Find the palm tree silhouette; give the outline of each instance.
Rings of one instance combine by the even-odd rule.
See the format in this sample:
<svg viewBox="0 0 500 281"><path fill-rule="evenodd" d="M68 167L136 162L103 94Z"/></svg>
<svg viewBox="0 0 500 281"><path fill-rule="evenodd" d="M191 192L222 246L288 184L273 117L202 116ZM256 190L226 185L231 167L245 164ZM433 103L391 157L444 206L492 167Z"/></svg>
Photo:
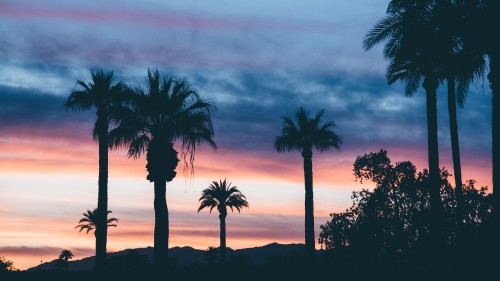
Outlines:
<svg viewBox="0 0 500 281"><path fill-rule="evenodd" d="M82 88L72 90L70 95L65 103L65 108L77 111L85 111L96 107L97 117L92 133L94 140L97 140L99 145L99 166L98 189L98 198L97 209L102 212L98 213L96 219L101 222L96 225L106 225L107 217L107 210L108 192L107 188L108 176L108 151L109 141L108 137L109 123L109 111L113 105L119 102L126 87L121 81L113 85L113 71L105 72L101 69L91 69L92 82L86 83L77 79L77 84ZM107 227L97 228L95 233L96 241L96 250L95 269L99 271L105 270L106 262Z"/></svg>
<svg viewBox="0 0 500 281"><path fill-rule="evenodd" d="M486 10L488 14L487 18L488 20L487 28L488 34L488 41L486 45L486 53L489 57L490 61L489 66L490 72L488 76L493 97L492 100L492 122L493 170L493 185L495 221L498 238L500 226L500 192L497 187L500 187L500 43L496 35L497 33L497 29L500 23L500 1L490 0L486 0L487 7ZM500 242L497 241L497 251L500 251ZM495 186L498 189L495 191Z"/></svg>
<svg viewBox="0 0 500 281"><path fill-rule="evenodd" d="M500 197L499 193L500 181L500 43L497 36L500 23L500 1L494 0L476 0L471 2L469 18L469 28L467 34L470 40L469 41L472 46L477 48L489 57L489 72L487 76L492 94L492 176L493 186L492 191L493 195L493 219L496 231L495 237L500 236ZM500 251L500 242L497 241L496 251Z"/></svg>
<svg viewBox="0 0 500 281"><path fill-rule="evenodd" d="M323 124L321 119L325 110L320 111L311 119L304 108L300 107L296 112L295 117L295 121L288 117L283 117L282 130L282 134L275 139L274 146L279 153L288 152L295 150L300 151L303 158L304 166L305 190L305 247L306 254L312 256L315 250L314 219L313 194L312 151L314 148L321 152L325 152L334 148L340 150L342 143L342 138L332 131L336 124L332 120Z"/></svg>
<svg viewBox="0 0 500 281"><path fill-rule="evenodd" d="M133 89L128 106L119 108L112 112L112 117L116 126L110 133L110 147L115 148L123 146L128 147L128 156L137 158L146 153L147 164L146 168L148 172L147 178L150 182L154 182L154 199L155 219L154 242L154 267L159 269L168 263L168 249L169 227L168 209L166 199L166 182L170 182L176 175L175 170L179 161L178 153L174 148L175 141L181 141L181 156L184 160L186 172L189 168L193 174L193 164L196 148L203 144L207 144L215 150L214 133L210 115L215 108L213 104L201 98L198 93L186 80L170 76L161 76L157 69L148 70L147 85L147 92L142 88Z"/></svg>
<svg viewBox="0 0 500 281"><path fill-rule="evenodd" d="M236 186L232 186L226 180L214 181L207 188L202 191L202 195L199 199L200 203L200 207L198 208L198 212L205 208L209 208L211 212L216 206L219 212L220 226L220 262L224 263L226 259L226 225L225 221L227 214L227 208L230 207L232 212L234 207L239 213L243 207L249 208L249 206L245 196L239 190Z"/></svg>
<svg viewBox="0 0 500 281"><path fill-rule="evenodd" d="M389 5L387 16L376 24L368 33L363 42L364 49L369 50L375 45L383 41L387 41L384 50L384 57L390 61L386 74L389 85L399 80L405 83L405 95L411 98L421 84L426 92L427 123L428 137L428 160L430 176L430 200L432 216L431 221L431 231L434 238L432 243L436 243L433 248L437 251L443 244L441 232L442 206L440 195L440 181L439 158L437 127L437 114L436 91L443 74L443 68L448 50L442 42L443 35L436 26L433 16L433 1L416 1L412 0L406 1L392 0Z"/></svg>
<svg viewBox="0 0 500 281"><path fill-rule="evenodd" d="M91 230L97 229L96 224L97 226L99 222L97 218L98 212L97 208L93 209L95 210L88 210L84 213L82 213L83 217L79 220L78 225L74 227L76 228L80 228L79 232L83 231L81 230L86 230L87 235ZM116 227L117 225L118 224L113 224L113 222L119 223L117 218L108 218L107 221L107 227ZM109 210L107 213L109 214L113 212ZM94 232L94 235L96 235L96 232Z"/></svg>
<svg viewBox="0 0 500 281"><path fill-rule="evenodd" d="M457 112L456 105L463 107L466 99L468 88L473 81L482 77L484 72L486 63L482 52L481 52L468 41L467 34L467 29L463 27L468 25L466 18L470 11L467 3L462 1L437 1L434 13L433 18L437 20L436 24L444 35L441 37L446 53L444 57L444 77L447 81L448 103L448 108L450 127L450 136L454 171L455 187L457 199L457 222L460 229L461 229L464 221L463 212L464 203L463 199L461 162L457 118ZM461 236L461 230L458 230L457 236Z"/></svg>
<svg viewBox="0 0 500 281"><path fill-rule="evenodd" d="M68 271L69 265L69 260L73 258L74 256L72 252L69 250L65 249L63 250L62 250L59 256L56 266L57 266L61 269L63 269L66 271Z"/></svg>

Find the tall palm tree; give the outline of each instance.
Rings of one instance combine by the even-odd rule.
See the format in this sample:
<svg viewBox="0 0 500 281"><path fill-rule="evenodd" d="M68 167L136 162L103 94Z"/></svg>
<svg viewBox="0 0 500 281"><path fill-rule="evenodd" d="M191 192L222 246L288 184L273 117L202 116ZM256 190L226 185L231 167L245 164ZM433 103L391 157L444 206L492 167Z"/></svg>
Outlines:
<svg viewBox="0 0 500 281"><path fill-rule="evenodd" d="M450 136L454 171L455 187L457 199L457 220L460 229L463 223L463 200L461 164L458 130L456 105L463 107L466 99L468 88L473 81L482 77L485 67L485 62L483 53L471 45L467 40L467 27L468 5L467 1L448 1L437 1L433 13L433 17L436 27L440 29L442 43L440 44L444 47L443 78L447 80L448 102L448 108L450 127Z"/></svg>
<svg viewBox="0 0 500 281"><path fill-rule="evenodd" d="M455 187L457 199L457 209L456 207L458 227L457 236L459 244L462 244L463 239L462 230L464 222L463 211L464 203L462 185L462 176L459 139L458 135L457 112L456 105L463 107L466 99L470 84L474 81L480 79L485 71L486 63L483 53L470 42L468 42L467 28L468 24L467 19L469 12L467 1L439 1L437 11L435 17L440 19L439 24L445 35L449 51L445 63L445 74L448 85L448 109L450 125L450 134L455 182Z"/></svg>
<svg viewBox="0 0 500 281"><path fill-rule="evenodd" d="M489 57L489 66L490 72L488 76L490 87L492 91L492 152L493 196L494 224L496 231L495 236L500 238L500 43L497 37L497 29L500 24L500 1L490 0L485 0L488 16L487 30L489 35L486 47L486 53ZM497 254L500 250L500 241L498 238L493 242L496 244L495 251ZM496 258L496 265L500 265L500 262Z"/></svg>
<svg viewBox="0 0 500 281"><path fill-rule="evenodd" d="M170 76L161 76L157 69L148 70L146 89L136 88L131 95L128 106L119 108L112 112L113 122L117 125L110 133L110 147L115 148L124 146L128 148L128 156L137 158L146 153L148 180L154 183L154 199L155 219L154 242L154 267L159 269L168 263L169 220L166 198L166 182L171 182L176 175L175 170L179 161L178 153L174 148L174 142L179 141L181 145L181 156L184 160L185 169L190 169L193 173L193 164L196 148L203 144L207 144L216 150L216 145L213 139L214 133L211 118L211 113L215 108L213 104L201 98L198 93L186 80Z"/></svg>
<svg viewBox="0 0 500 281"><path fill-rule="evenodd" d="M439 81L448 81L448 108L450 124L450 133L457 199L457 218L459 226L463 223L462 212L463 201L460 157L456 105L463 106L470 83L481 76L485 66L484 58L477 48L471 48L464 37L466 30L466 6L464 1L402 0L394 0L389 3L386 17L380 21L369 31L363 43L365 51L385 40L384 57L391 61L386 71L389 84L401 79L406 85L405 92L407 96L412 96L421 84L426 91L427 103L429 170L431 174L431 183L432 227L435 237L434 242L439 243L441 207L439 192L439 164L437 134L437 111L435 103L435 94Z"/></svg>
<svg viewBox="0 0 500 281"><path fill-rule="evenodd" d="M492 190L493 196L493 219L496 232L495 237L500 236L500 176L500 43L498 39L498 27L500 24L500 1L494 0L471 0L467 2L473 3L469 7L471 11L469 17L470 20L468 33L471 45L475 46L488 56L489 60L489 72L487 76L492 94L492 176L493 186ZM500 251L500 240L496 239L496 252Z"/></svg>
<svg viewBox="0 0 500 281"><path fill-rule="evenodd" d="M500 43L498 39L498 27L500 24L500 1L494 0L467 0L469 11L468 17L469 21L467 27L469 27L467 34L469 44L478 49L488 56L489 60L489 72L487 76L492 94L492 176L493 186L492 190L493 198L493 237L500 237L500 197L499 193L500 181ZM493 251L496 255L500 250L500 239L495 239L494 244ZM497 258L495 265L500 265Z"/></svg>
<svg viewBox="0 0 500 281"><path fill-rule="evenodd" d="M377 44L386 41L384 56L389 62L386 75L389 85L399 80L405 84L405 95L412 97L421 84L425 90L426 96L428 143L428 160L430 176L429 192L432 216L431 221L431 232L433 239L435 254L439 254L444 242L441 235L442 204L440 196L440 181L439 158L437 127L437 111L436 94L437 88L444 72L444 59L449 51L442 42L443 35L436 26L433 16L434 1L424 0L392 0L387 11L387 16L376 24L368 33L363 42L364 49L368 50ZM437 255L432 256L438 260Z"/></svg>
<svg viewBox="0 0 500 281"><path fill-rule="evenodd" d="M109 142L108 138L109 122L109 111L111 107L120 102L122 94L126 88L124 83L120 82L113 84L113 71L105 72L101 69L91 69L92 82L87 83L77 79L77 84L81 88L72 90L70 95L65 103L65 108L77 111L85 111L96 107L97 117L92 133L93 139L98 141L99 147L99 165L98 188L98 198L97 209L101 212L97 215L98 225L106 225L107 217L108 185L108 150ZM98 228L95 233L96 239L96 250L95 269L99 271L105 270L106 266L107 227Z"/></svg>
<svg viewBox="0 0 500 281"><path fill-rule="evenodd" d="M313 148L320 152L324 152L333 149L340 150L342 143L342 138L333 131L335 124L333 121L322 123L322 118L325 110L320 111L311 119L304 108L300 107L296 112L295 117L295 122L292 118L286 117L283 118L282 127L282 134L275 139L274 146L278 153L290 152L296 150L300 152L303 158L305 186L305 248L306 254L310 256L314 255L315 247L314 222L313 189L313 179L312 164Z"/></svg>
<svg viewBox="0 0 500 281"><path fill-rule="evenodd" d="M216 207L219 212L220 226L220 263L224 263L226 259L226 225L225 221L227 214L227 208L230 207L232 212L234 207L239 213L243 207L249 208L249 206L245 196L239 190L236 186L232 186L226 180L214 181L207 188L202 191L202 196L199 198L200 204L198 212L205 208L209 208L210 212Z"/></svg>
<svg viewBox="0 0 500 281"><path fill-rule="evenodd" d="M99 223L97 218L98 212L97 208L93 209L95 210L88 210L84 213L82 213L83 217L79 220L78 225L74 227L76 228L80 228L79 232L80 232L85 229L87 234L92 230L96 229L98 224ZM107 221L107 227L115 227L118 225L113 223L118 223L118 219L116 218L108 218ZM107 213L109 214L113 212L109 210ZM96 235L96 232L94 232L94 235Z"/></svg>

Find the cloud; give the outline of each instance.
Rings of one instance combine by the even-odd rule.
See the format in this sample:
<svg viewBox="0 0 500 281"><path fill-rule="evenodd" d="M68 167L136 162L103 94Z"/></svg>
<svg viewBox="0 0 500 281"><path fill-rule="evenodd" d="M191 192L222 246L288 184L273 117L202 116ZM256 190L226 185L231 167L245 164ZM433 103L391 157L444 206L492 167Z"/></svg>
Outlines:
<svg viewBox="0 0 500 281"><path fill-rule="evenodd" d="M357 155L381 149L396 150L395 157L421 164L422 168L426 167L427 132L426 123L425 95L420 91L411 98L404 97L400 85L388 86L383 78L367 75L361 82L359 78L339 74L312 73L308 75L289 72L221 71L216 73L205 71L185 72L180 75L186 76L199 91L201 96L215 102L218 108L213 117L216 144L220 147L217 152L199 150L207 159L196 162L202 172L223 174L229 170L238 171L233 167L239 167L241 175L250 173L273 174L278 177L300 173L300 169L291 168L290 163L298 162L295 154L277 154L273 147L274 138L280 134L282 116L292 116L298 106L305 105L311 114L325 108L325 120L334 120L337 126L334 130L344 138L343 151L321 156L316 161L329 160L333 164L351 165ZM33 139L30 135L42 140L59 137L58 142L64 141L88 143L94 116L92 111L83 113L66 111L62 105L65 98L39 91L35 89L0 86L0 119L9 121L0 123L0 129L4 137ZM465 108L459 110L459 125L463 156L476 155L469 160L464 158L464 170L474 166L479 160L483 167L488 161L492 139L486 136L491 125L491 105L489 96L473 90ZM439 130L442 164L452 170L451 160L446 97L443 88L438 92ZM140 77L136 77L129 83L142 86ZM120 68L117 73L125 73Z"/></svg>
<svg viewBox="0 0 500 281"><path fill-rule="evenodd" d="M0 254L10 255L15 256L47 256L49 255L54 256L54 260L62 249L58 247L42 246L37 247L25 246L8 246L4 247L0 247ZM94 250L91 248L71 248L73 253L79 256L84 256L89 255L94 253Z"/></svg>

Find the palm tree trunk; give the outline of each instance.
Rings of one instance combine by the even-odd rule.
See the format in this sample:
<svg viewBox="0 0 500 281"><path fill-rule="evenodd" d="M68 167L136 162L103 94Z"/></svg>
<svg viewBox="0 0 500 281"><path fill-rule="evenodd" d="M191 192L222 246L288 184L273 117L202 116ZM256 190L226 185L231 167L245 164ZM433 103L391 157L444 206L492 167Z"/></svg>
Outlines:
<svg viewBox="0 0 500 281"><path fill-rule="evenodd" d="M492 237L499 237L500 233L500 158L500 85L500 65L499 61L500 57L500 51L497 49L495 53L491 52L489 55L490 59L490 72L488 76L490 87L492 91L492 164L493 186L492 190L493 198L493 225L496 233L494 233ZM494 252L497 253L500 251L500 240L496 238L494 242L496 245Z"/></svg>
<svg viewBox="0 0 500 281"><path fill-rule="evenodd" d="M219 215L220 221L220 262L221 264L225 263L226 259L226 226L225 219L227 215L222 213Z"/></svg>
<svg viewBox="0 0 500 281"><path fill-rule="evenodd" d="M98 223L96 226L96 247L95 270L98 271L102 271L106 270L106 255L107 233L107 222L108 200L108 142L108 131L107 116L99 116L98 118L104 122L98 126L99 130L98 140L99 142L99 167L98 190L98 202L97 207L98 211L97 216Z"/></svg>
<svg viewBox="0 0 500 281"><path fill-rule="evenodd" d="M457 206L456 208L457 226L457 243L461 244L461 237L463 221L463 196L461 168L461 161L459 144L459 140L457 120L456 98L455 91L455 79L453 75L451 75L447 78L448 88L448 106L450 126L450 136L451 140L452 154L454 170L455 186Z"/></svg>
<svg viewBox="0 0 500 281"><path fill-rule="evenodd" d="M169 231L169 226L168 209L166 201L166 180L154 180L154 191L155 195L154 202L155 217L154 240L154 245L153 264L155 270L160 270L168 265L168 253Z"/></svg>
<svg viewBox="0 0 500 281"><path fill-rule="evenodd" d="M439 262L441 252L443 244L441 240L441 229L442 205L440 195L440 179L439 159L438 138L437 115L437 103L436 92L438 85L438 80L433 76L426 76L423 85L426 92L427 120L428 138L428 156L430 179L430 187L431 223L431 233L433 244L434 242L433 248L435 252L433 256L436 262Z"/></svg>
<svg viewBox="0 0 500 281"><path fill-rule="evenodd" d="M313 190L313 182L312 159L312 152L311 148L304 148L302 153L304 164L305 191L305 251L307 256L313 256L315 251L314 219L314 213Z"/></svg>
<svg viewBox="0 0 500 281"><path fill-rule="evenodd" d="M489 58L489 69L490 71L488 75L489 85L492 91L492 179L493 183L492 194L492 205L493 233L491 237L494 237L492 243L494 245L491 250L491 259L493 263L494 272L498 275L500 263L500 259L497 258L500 251L500 223L500 136L500 43L496 35L497 27L500 22L498 15L500 11L500 1L494 0L485 1L486 7L486 37L481 39L486 40L486 52Z"/></svg>

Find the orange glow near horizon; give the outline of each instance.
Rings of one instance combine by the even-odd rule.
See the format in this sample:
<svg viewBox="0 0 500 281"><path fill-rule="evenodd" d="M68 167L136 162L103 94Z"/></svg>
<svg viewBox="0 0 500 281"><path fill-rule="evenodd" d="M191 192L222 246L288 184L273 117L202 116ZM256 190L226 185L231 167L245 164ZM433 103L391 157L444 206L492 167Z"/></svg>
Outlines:
<svg viewBox="0 0 500 281"><path fill-rule="evenodd" d="M79 233L74 227L84 210L94 208L97 197L97 146L92 140L84 141L62 137L51 137L40 135L33 137L17 136L0 138L0 145L4 151L0 161L0 174L4 188L0 190L0 195L6 203L1 208L0 256L13 260L17 268L24 269L55 259L63 248L72 249L77 260L94 254L94 238L92 234ZM204 210L196 213L200 193L211 181L226 178L241 189L248 198L251 207L239 213L228 214L227 229L228 246L235 249L259 246L274 242L283 243L303 243L303 171L301 158L299 153L276 154L270 145L269 155L237 151L222 147L215 151L203 148L197 152L195 163L195 177L183 176L181 161L176 179L167 185L167 200L171 217L170 246L189 246L199 249L205 249L209 246L219 246L218 235L219 228L217 215ZM146 180L145 158L129 159L124 150L110 151L109 168L109 209L113 211L112 216L120 219L118 227L109 229L108 252L132 248L153 246L154 219L152 184ZM352 174L352 164L358 155L370 152L348 151L315 154L313 162L315 197L315 217L316 237L319 233L319 226L327 221L330 213L343 211L351 205L351 191L374 187L368 183L358 184ZM463 166L465 180L472 174L481 184L491 181L482 166ZM408 160L405 155L422 155L421 152L396 147L387 149L393 162ZM420 171L425 166L426 158L411 159Z"/></svg>

